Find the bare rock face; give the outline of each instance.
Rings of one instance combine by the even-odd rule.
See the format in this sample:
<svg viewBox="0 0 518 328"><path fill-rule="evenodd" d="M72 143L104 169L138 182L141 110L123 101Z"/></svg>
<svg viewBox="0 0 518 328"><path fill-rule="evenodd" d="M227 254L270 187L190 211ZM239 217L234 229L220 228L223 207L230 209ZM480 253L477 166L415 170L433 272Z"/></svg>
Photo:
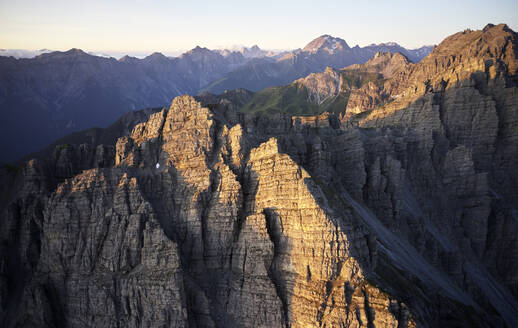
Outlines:
<svg viewBox="0 0 518 328"><path fill-rule="evenodd" d="M181 327L186 326L187 312L182 301L185 297L181 281L182 273L176 244L168 239L160 227L152 208L139 191L138 181L121 172L92 169L60 185L48 201L42 225L41 255L36 273L38 284L23 291L24 304L29 310L19 324L38 326L42 321L48 324L51 317L54 325L65 324L75 326L138 326L142 325L159 326L166 324ZM56 319L39 309L37 305L46 303L56 307L63 317ZM160 307L161 311L154 311L155 306Z"/></svg>
<svg viewBox="0 0 518 328"><path fill-rule="evenodd" d="M501 316L508 327L516 324L517 294L515 261L509 259L517 254L515 210L518 204L515 192L516 172L509 164L517 161L516 140L517 91L516 82L516 34L504 25L488 26L483 30L458 33L446 39L424 61L398 73L384 84L384 89L392 93L394 100L383 106L345 121L346 124L375 130L370 133L379 135L368 144L376 150L371 170L367 170L367 181L376 182L368 188L363 187L363 200L370 199L370 208L379 207L375 211L379 217L393 217L385 223L405 235L429 259L448 273L457 284L469 285L470 293L480 301L485 298ZM413 226L413 231L403 232L402 226ZM413 217L410 221L402 222L396 217ZM416 216L428 217L413 222ZM501 226L511 229L504 233ZM383 193L368 191L383 189Z"/></svg>
<svg viewBox="0 0 518 328"><path fill-rule="evenodd" d="M302 51L310 53L325 52L332 53L336 51L340 51L349 50L350 48L345 41L339 38L336 38L329 35L322 35L312 41L303 48Z"/></svg>
<svg viewBox="0 0 518 328"><path fill-rule="evenodd" d="M346 67L343 71L360 71L374 73L379 73L383 75L383 77L387 79L392 77L396 73L401 70L406 69L410 64L409 60L403 54L396 52L397 53L383 52L377 52L373 58L363 64L357 64Z"/></svg>
<svg viewBox="0 0 518 328"><path fill-rule="evenodd" d="M361 78L363 74L365 79L369 81L360 86L349 86L350 92L345 110L346 117L362 113L374 109L387 101L391 98L390 94L386 92L383 83L385 79L390 79L393 75L410 67L410 63L406 57L399 53L389 53L377 52L374 58L363 64L352 65L342 70L342 75L346 77L349 75L357 75Z"/></svg>
<svg viewBox="0 0 518 328"><path fill-rule="evenodd" d="M282 91L288 99L293 89L302 94L307 95L305 100L309 103L337 112L345 113L347 117L371 110L391 100L391 94L385 88L385 82L396 74L409 68L411 64L405 56L399 53L388 53L378 52L372 59L363 64L357 64L338 70L328 67L321 73L313 73L304 78L299 79L295 81Z"/></svg>
<svg viewBox="0 0 518 328"><path fill-rule="evenodd" d="M516 33L503 24L495 26L490 24L484 30L459 32L447 38L436 47L427 57L417 64L410 63L402 54L377 53L375 57L364 64L351 66L344 69L342 74L349 72L376 73L381 75L386 80L375 83L370 82L356 90L352 89L346 109L346 117L365 112L369 114L362 117L369 121L376 119L381 115L385 116L392 115L395 111L411 106L411 103L430 93L438 93L451 88L465 88L472 87L484 95L494 89L500 88L506 79L516 82L517 60L517 38ZM385 105L380 109L371 111L380 105Z"/></svg>
<svg viewBox="0 0 518 328"><path fill-rule="evenodd" d="M327 67L325 71L321 73L313 73L306 77L295 81L294 83L306 89L308 93L308 101L319 105L337 96L341 90L342 86L342 81L338 72L331 67Z"/></svg>
<svg viewBox="0 0 518 328"><path fill-rule="evenodd" d="M351 226L345 226L331 209L325 210L325 197L308 173L287 155L280 152L277 140L273 138L248 151L241 126L236 125L229 129L213 118L214 114L203 108L190 97L182 97L174 100L168 113L160 137L150 134L141 144L153 144L153 139L162 138L160 161L168 167L161 174L178 187L160 197L163 204L177 214L162 223L177 239L187 261L187 270L196 284L201 299L209 299L212 308L202 309L207 301L198 301L192 310L218 316L210 318L211 325L236 325L250 327L338 325L359 325L363 322L397 325L398 319L388 311L390 298L365 281L359 262L352 257L347 233L356 238ZM119 165L150 167L144 161L135 163L135 153L142 153L142 148L135 147L132 153L125 150ZM136 126L131 142L123 139L126 144L136 145L145 131L150 131L157 121L152 117L145 127ZM368 305L371 291L380 301L378 318L370 313L375 311ZM171 197L178 207L164 202ZM211 290L208 281L217 286L217 290ZM199 324L204 326L209 318L205 318ZM322 244L331 246L322 248Z"/></svg>
<svg viewBox="0 0 518 328"><path fill-rule="evenodd" d="M374 109L386 99L386 97L383 93L381 88L374 83L370 82L364 86L358 89L354 88L350 93L346 109L347 116L358 114L368 110Z"/></svg>
<svg viewBox="0 0 518 328"><path fill-rule="evenodd" d="M24 173L23 192L6 208L6 233L2 237L9 249L17 250L16 259L3 256L6 296L3 300L3 321L6 325L128 326L232 326L255 327L364 325L395 326L414 322L406 305L373 285L365 276L363 267L369 260L366 231L355 231L356 214L351 210L338 214L329 206L325 194L307 171L281 150L277 138L266 140L259 134L248 136L240 123L229 127L218 119L221 114L202 107L191 97L175 98L169 110L152 114L147 122L136 125L130 136L118 139L114 159L108 167L88 169L62 181L54 188L37 189L35 183L46 178ZM9 295L18 295L19 303L8 303ZM24 279L15 280L15 272L25 272ZM23 239L15 238L8 231L26 235ZM40 169L42 164L34 163L26 168ZM400 311L392 313L395 305ZM14 279L17 286L8 284Z"/></svg>

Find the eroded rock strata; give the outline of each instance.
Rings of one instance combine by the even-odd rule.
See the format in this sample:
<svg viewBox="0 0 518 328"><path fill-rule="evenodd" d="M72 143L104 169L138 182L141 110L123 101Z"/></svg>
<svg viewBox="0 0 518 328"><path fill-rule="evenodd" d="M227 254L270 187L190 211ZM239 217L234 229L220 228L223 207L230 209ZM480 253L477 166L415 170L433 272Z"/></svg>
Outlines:
<svg viewBox="0 0 518 328"><path fill-rule="evenodd" d="M57 146L51 156L28 161L23 168L6 170L1 177L0 321L5 327L413 327L512 327L518 325L518 175L518 91L516 85L516 38L505 26L490 26L483 31L466 32L452 39L493 45L487 33L507 32L505 51L496 50L493 65L480 73L477 59L446 67L465 77L440 88L431 77L445 72L415 65L390 75L396 80L414 74L430 74L430 82L415 87L410 77L404 94L383 107L338 121L332 114L303 119L286 115L254 116L239 113L228 100L205 107L190 96L176 97L168 110L148 112L149 119L136 121L130 133L121 131L116 144ZM437 47L435 58L451 48Z"/></svg>

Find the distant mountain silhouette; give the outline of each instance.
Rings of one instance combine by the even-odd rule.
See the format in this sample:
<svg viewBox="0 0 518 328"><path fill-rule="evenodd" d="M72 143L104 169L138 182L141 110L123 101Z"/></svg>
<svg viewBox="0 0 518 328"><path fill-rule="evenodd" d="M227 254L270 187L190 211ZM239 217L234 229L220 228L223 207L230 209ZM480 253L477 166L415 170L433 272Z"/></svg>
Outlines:
<svg viewBox="0 0 518 328"><path fill-rule="evenodd" d="M218 80L206 86L203 90L213 93L220 93L224 91L239 88L245 88L252 91L258 91L268 87L283 85L291 82L296 79L306 76L311 73L323 71L327 66L338 69L354 64L364 63L373 57L378 52L402 53L412 62L418 62L433 50L433 46L425 46L412 50L405 49L396 43L384 43L377 45L373 44L365 47L356 46L352 48L343 40L329 35L322 35L306 45L303 49L289 52L274 62L269 58L258 58L230 72Z"/></svg>
<svg viewBox="0 0 518 328"><path fill-rule="evenodd" d="M218 51L197 47L176 58L167 57L160 53L154 53L142 59L126 56L119 59L91 55L79 49L72 49L68 51L44 53L33 58L19 58L0 56L0 109L2 116L0 127L0 136L3 141L0 145L0 162L12 161L26 154L37 150L57 139L72 132L97 126L104 127L129 110L167 105L172 97L184 94L196 95L203 90L220 93L227 89L245 88L256 91L273 85L285 84L310 73L320 71L327 66L341 67L366 61L375 54L370 50L351 50L342 39L328 37L331 41L322 43L321 48L312 53L302 50L287 53L281 56L262 50L256 46L235 51ZM334 49L332 42L338 42ZM319 38L312 42L317 45Z"/></svg>

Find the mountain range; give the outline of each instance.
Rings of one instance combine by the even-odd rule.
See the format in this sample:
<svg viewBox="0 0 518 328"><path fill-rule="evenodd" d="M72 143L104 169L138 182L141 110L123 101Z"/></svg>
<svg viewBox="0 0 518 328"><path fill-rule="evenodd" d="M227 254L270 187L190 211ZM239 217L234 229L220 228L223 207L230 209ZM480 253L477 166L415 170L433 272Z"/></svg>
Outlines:
<svg viewBox="0 0 518 328"><path fill-rule="evenodd" d="M425 59L413 64L406 55L379 51L368 61L341 69L329 67L288 84L254 93L244 89L175 97L169 106L128 112L106 128L91 129L71 134L17 164L3 165L0 174L0 324L5 327L459 327L518 327L518 50L518 34L505 25L488 25L483 30L463 30L444 39ZM341 52L347 44L319 40L302 52L326 53Z"/></svg>
<svg viewBox="0 0 518 328"><path fill-rule="evenodd" d="M344 40L327 35L322 35L311 42L302 49L296 50L285 54L274 62L263 58L258 58L249 62L203 88L207 92L217 93L238 88L243 88L253 91L258 91L267 87L287 84L294 80L322 70L327 66L337 69L359 63L363 63L370 59L379 51L390 52L394 53L398 52L404 55L412 61L417 62L423 58L432 50L434 46L426 46L412 50L405 49L396 43L388 43L363 47L356 46L351 49Z"/></svg>
<svg viewBox="0 0 518 328"><path fill-rule="evenodd" d="M364 48L357 47L351 48L341 39L322 36L313 41L305 49L279 54L262 51L259 47L243 48L238 51L223 51L197 47L178 57L170 58L156 52L142 59L126 56L118 59L94 56L77 49L61 52L44 53L33 58L0 57L0 108L3 118L0 124L0 138L5 141L0 146L1 162L11 161L36 150L69 133L91 127L105 127L125 112L141 108L162 106L168 103L171 97L186 94L195 95L202 91L220 93L227 89L245 88L254 91L270 86L285 84L328 66L339 68L354 63L361 63L369 59L380 49L402 51L416 61L424 57L431 47L424 47L417 50L407 50L395 44L372 45ZM334 43L344 45L329 52ZM320 49L314 48L320 42Z"/></svg>
<svg viewBox="0 0 518 328"><path fill-rule="evenodd" d="M250 101L242 107L243 112L258 113L288 113L294 115L313 115L328 112L338 114L357 114L359 108L363 111L372 109L389 100L389 96L380 90L384 82L389 79L400 70L408 69L411 64L405 56L399 53L391 53L377 52L373 58L363 64L355 64L339 70L328 67L322 72L311 74L304 78L299 79L287 85L267 88L254 94Z"/></svg>

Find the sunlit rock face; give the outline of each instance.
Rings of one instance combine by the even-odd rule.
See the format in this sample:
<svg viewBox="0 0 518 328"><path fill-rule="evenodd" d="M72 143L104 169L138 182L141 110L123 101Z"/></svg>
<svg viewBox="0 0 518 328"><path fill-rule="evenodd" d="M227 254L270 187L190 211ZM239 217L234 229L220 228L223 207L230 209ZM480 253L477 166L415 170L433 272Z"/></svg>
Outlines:
<svg viewBox="0 0 518 328"><path fill-rule="evenodd" d="M153 112L123 128L107 131L118 136L111 144L60 145L47 155L27 162L24 167L5 167L1 177L0 320L5 327L164 327L514 327L518 322L518 228L517 224L518 102L513 53L494 59L499 71L489 69L439 89L415 87L410 77L405 94L384 107L338 121L335 115L303 118L285 115L255 116L238 113L228 100L207 107L188 96L176 97L169 108ZM508 33L506 50L516 45L515 34L502 26L491 26L483 31L465 32L460 39L474 33L491 45L495 38L488 38L486 33ZM433 68L411 66L387 80L427 73Z"/></svg>
<svg viewBox="0 0 518 328"><path fill-rule="evenodd" d="M223 125L217 118L221 113L212 113L188 96L175 99L168 112L155 113L147 123L136 126L130 138L119 139L119 143L134 145L129 152L127 147L116 154L119 168L137 167L151 172L145 183L150 187L150 194L163 210L162 225L179 244L185 258L189 278L196 282L194 291L201 298L192 311L200 311L209 303L222 317L212 317L210 308L205 309L207 320L216 325L234 325L251 327L341 325L358 325L368 322L397 325L399 320L411 322L410 314L402 303L402 314L393 315L389 313L390 297L373 286L365 278L359 260L368 262L368 254L353 255L351 238L365 251L369 249L363 232L354 232L352 210L341 219L327 204L325 196L307 171L286 154L279 151L278 139L260 140L266 136L257 135L248 141L240 123L232 126ZM148 159L157 160L165 165L165 169L157 171ZM379 310L378 316L370 315L374 308Z"/></svg>

